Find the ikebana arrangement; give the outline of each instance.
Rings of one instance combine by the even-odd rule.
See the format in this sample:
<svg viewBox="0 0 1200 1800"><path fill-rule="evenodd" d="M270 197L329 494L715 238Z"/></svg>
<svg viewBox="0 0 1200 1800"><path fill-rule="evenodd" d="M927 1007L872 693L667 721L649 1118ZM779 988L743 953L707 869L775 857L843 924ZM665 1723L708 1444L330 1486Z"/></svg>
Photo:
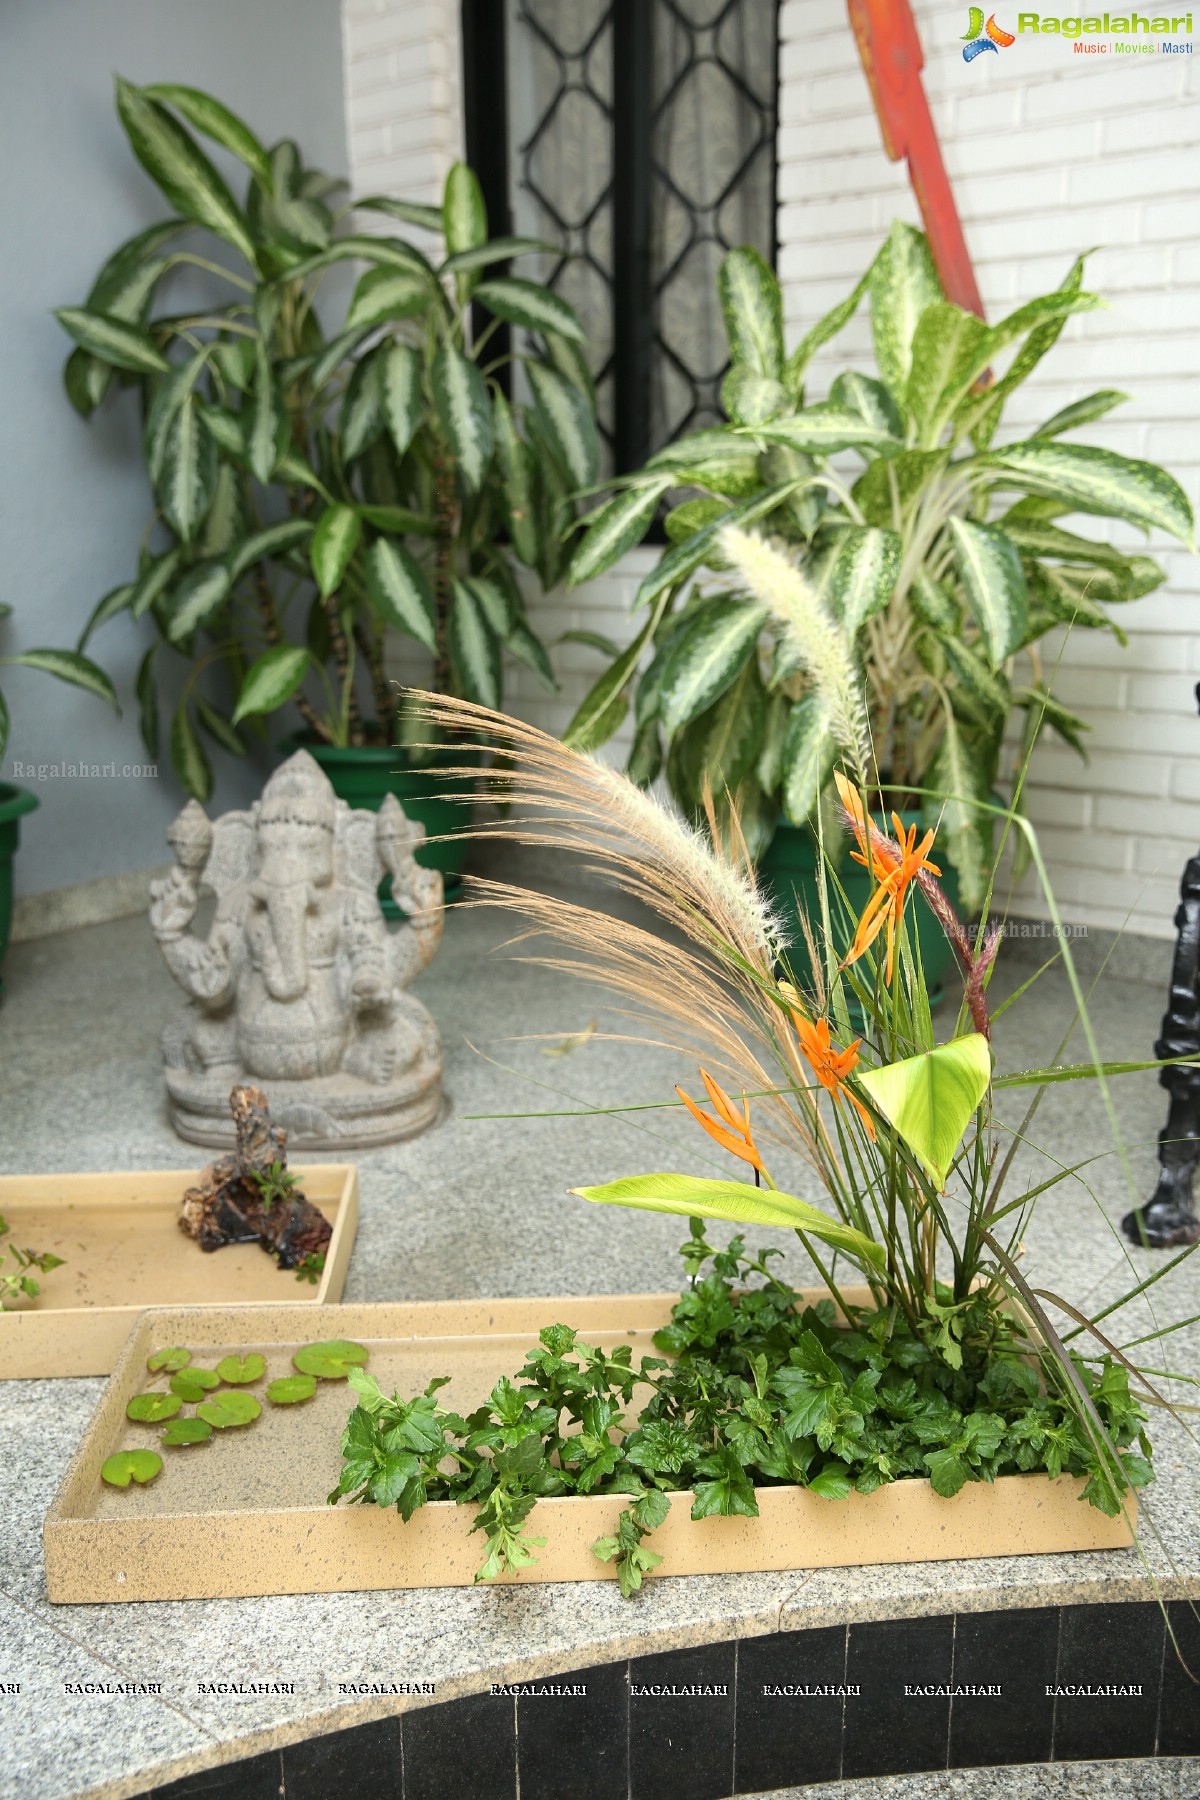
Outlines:
<svg viewBox="0 0 1200 1800"><path fill-rule="evenodd" d="M179 783L201 801L212 791L209 745L242 756L247 734L294 699L314 750L388 749L396 743L396 703L384 657L390 643L434 660L438 687L499 706L505 652L556 685L546 650L529 626L516 571L524 567L550 587L564 571L577 490L596 480L599 457L594 395L579 318L558 295L506 271L513 259L554 247L529 238L491 238L479 181L464 163L450 169L440 208L385 196L349 201L343 182L307 165L290 138L270 147L211 94L173 83L140 86L117 78L116 109L133 153L167 200L173 215L122 244L100 270L84 302L56 313L75 345L64 370L68 399L86 419L117 389L134 388L143 406L143 453L155 502L128 581L101 597L80 638L80 651L110 619L126 613L156 626L135 681L144 741L157 757L164 672L181 659L185 676L166 738ZM441 240L435 255L404 237L353 230L352 209ZM245 166L247 187L240 202L193 133L214 142ZM327 306L330 273L349 261L367 266L347 300ZM510 327L518 334L511 352L497 346ZM523 371L510 400L507 369ZM190 283L164 306L170 287Z"/></svg>
<svg viewBox="0 0 1200 1800"><path fill-rule="evenodd" d="M41 1252L11 1244L0 1244L0 1310L23 1300L37 1299L41 1292L41 1285L32 1271L44 1274L64 1265L64 1259L50 1252ZM10 1227L4 1217L0 1215L0 1241L10 1235Z"/></svg>
<svg viewBox="0 0 1200 1800"><path fill-rule="evenodd" d="M262 1414L262 1401L246 1389L263 1381L268 1372L267 1360L261 1353L227 1354L211 1370L192 1362L192 1351L182 1346L165 1346L149 1354L146 1365L151 1376L167 1377L168 1386L139 1392L126 1403L126 1419L140 1425L164 1425L160 1440L165 1448L178 1449L209 1443L213 1436L253 1424ZM288 1407L303 1404L315 1395L318 1380L344 1380L352 1368L364 1366L369 1357L365 1346L345 1340L326 1340L301 1346L290 1359L295 1372L274 1377L262 1391L270 1407ZM105 1485L123 1489L146 1486L160 1475L165 1464L157 1451L138 1447L115 1452L106 1458L99 1473Z"/></svg>
<svg viewBox="0 0 1200 1800"><path fill-rule="evenodd" d="M967 911L980 909L993 859L991 797L1012 715L1019 714L1020 767L1047 727L1083 756L1087 722L1055 700L1041 645L1062 624L1125 635L1111 608L1151 592L1166 578L1158 562L1059 526L1061 515L1084 513L1193 541L1193 514L1181 486L1161 468L1068 438L1128 398L1104 389L1073 403L1016 442L998 442L1005 405L1054 346L1069 318L1104 303L1082 287L1084 258L1075 261L1060 286L990 326L944 298L924 234L898 221L852 293L787 350L779 279L754 249L728 253L718 278L732 365L722 388L728 425L681 437L628 477L590 519L571 559L568 586L592 579L643 538L666 499L669 546L638 587L644 627L598 680L565 735L572 747L592 750L614 734L633 701L637 729L627 771L642 786L662 772L686 817L703 822L708 790L719 819L734 808L741 837L772 877L771 838L782 866L800 853L788 841L825 797L826 852L837 845L831 783L839 742L823 672L830 658L860 664L869 727L863 790L929 826L937 818L943 874L959 882ZM726 527L756 528L791 560L821 605L822 632L798 632L782 613L771 584L730 579ZM804 386L812 356L842 331L864 300L869 304L876 370L839 373L824 400L812 401ZM1030 678L1020 679L1013 658L1026 653ZM861 470L847 473L845 452L861 458Z"/></svg>
<svg viewBox="0 0 1200 1800"><path fill-rule="evenodd" d="M543 960L613 990L638 1031L699 1061L708 1108L680 1089L679 1100L719 1147L753 1171L753 1181L659 1171L574 1191L589 1201L677 1214L692 1221L683 1254L690 1283L647 1359L586 1345L566 1323L549 1322L523 1363L467 1418L438 1406L436 1381L417 1397L386 1396L369 1372L351 1372L358 1403L344 1432L342 1477L331 1497L395 1507L405 1519L436 1498L472 1503L487 1545L481 1579L529 1565L539 1544L523 1527L544 1496L628 1494L617 1532L594 1545L631 1593L658 1559L645 1541L681 1491L694 1517L758 1513L757 1491L785 1483L836 1499L917 1477L949 1502L964 1486L1020 1472L1077 1478L1079 1497L1109 1516L1130 1515L1132 1493L1153 1478L1145 1405L1164 1405L1171 1376L1147 1368L1113 1341L1113 1319L1159 1272L1106 1308L1103 1329L1067 1298L1033 1285L1020 1266L1020 1244L1036 1201L1077 1171L1022 1178L1015 1161L1048 1083L1107 1080L1141 1064L1100 1063L1068 950L1062 951L1093 1060L1038 1068L997 1075L989 987L1003 933L991 923L969 932L941 888L937 836L876 819L853 713L839 721L838 805L871 897L854 917L832 864L822 864L819 914L809 925L806 992L791 977L787 947L734 829L705 837L626 778L525 725L427 694L417 704L438 725L484 729L509 748L515 763L502 788L513 809L480 831L582 853L653 914L664 930L491 880L476 884L479 900L514 910L549 943ZM742 1232L722 1251L706 1241L702 1219L793 1230L821 1276L825 1297L798 1310L796 1292L771 1271L772 1250L747 1254ZM931 1018L913 913L928 907L952 945L964 985L955 1025L940 1043ZM821 1204L784 1190L769 1169L800 1165ZM1033 1097L1016 1130L998 1110L999 1095L1025 1088Z"/></svg>

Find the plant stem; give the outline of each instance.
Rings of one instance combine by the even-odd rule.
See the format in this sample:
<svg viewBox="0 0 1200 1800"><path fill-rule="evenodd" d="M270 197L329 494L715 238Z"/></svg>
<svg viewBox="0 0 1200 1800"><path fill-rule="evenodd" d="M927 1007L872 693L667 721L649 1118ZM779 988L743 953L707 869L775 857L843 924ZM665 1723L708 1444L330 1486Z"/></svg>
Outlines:
<svg viewBox="0 0 1200 1800"><path fill-rule="evenodd" d="M362 620L355 623L354 635L370 673L377 721L383 741L390 744L393 736L395 701L386 674L384 663L382 635L372 633Z"/></svg>
<svg viewBox="0 0 1200 1800"><path fill-rule="evenodd" d="M435 601L437 650L433 682L435 692L450 692L451 675L447 639L448 622L452 599L456 532L458 521L457 493L453 460L439 441L434 456L435 516L436 527L433 587Z"/></svg>
<svg viewBox="0 0 1200 1800"><path fill-rule="evenodd" d="M353 650L342 626L337 594L330 594L325 603L338 686L341 692L342 726L346 742L354 747L366 744L366 735L354 687Z"/></svg>
<svg viewBox="0 0 1200 1800"><path fill-rule="evenodd" d="M282 635L274 607L272 596L261 564L254 575L264 630L268 643L273 647L282 642ZM305 696L301 693L295 696L295 704L310 732L321 742L333 743L332 734Z"/></svg>

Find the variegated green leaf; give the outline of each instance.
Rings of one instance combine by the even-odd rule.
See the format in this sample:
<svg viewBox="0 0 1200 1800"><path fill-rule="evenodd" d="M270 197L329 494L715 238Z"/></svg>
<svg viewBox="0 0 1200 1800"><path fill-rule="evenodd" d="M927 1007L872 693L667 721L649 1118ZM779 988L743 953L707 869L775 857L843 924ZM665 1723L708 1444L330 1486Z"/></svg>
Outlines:
<svg viewBox="0 0 1200 1800"><path fill-rule="evenodd" d="M826 402L752 428L754 436L768 442L779 443L798 451L827 455L849 448L871 450L881 455L898 454L904 445L887 430L867 420L858 412Z"/></svg>
<svg viewBox="0 0 1200 1800"><path fill-rule="evenodd" d="M246 746L229 721L199 693L195 693L193 699L197 720L210 737L230 754L239 757L246 755Z"/></svg>
<svg viewBox="0 0 1200 1800"><path fill-rule="evenodd" d="M173 597L167 632L170 641L177 644L185 642L196 631L208 625L215 617L227 600L231 585L229 568L223 560L216 559L196 565L180 583Z"/></svg>
<svg viewBox="0 0 1200 1800"><path fill-rule="evenodd" d="M185 217L209 229L239 250L251 264L255 264L255 248L245 219L222 177L183 127L159 103L146 97L142 90L117 77L117 110L135 155L175 209Z"/></svg>
<svg viewBox="0 0 1200 1800"><path fill-rule="evenodd" d="M217 448L241 462L247 460L247 448L244 425L241 418L221 407L214 406L198 400L200 415Z"/></svg>
<svg viewBox="0 0 1200 1800"><path fill-rule="evenodd" d="M432 589L424 569L404 546L388 538L379 538L371 546L366 555L368 601L381 622L411 636L436 655L437 649L436 611Z"/></svg>
<svg viewBox="0 0 1200 1800"><path fill-rule="evenodd" d="M919 321L927 306L944 297L924 234L901 221L895 221L870 271L869 286L871 325L877 365L884 382L897 395L905 393L911 365L913 341Z"/></svg>
<svg viewBox="0 0 1200 1800"><path fill-rule="evenodd" d="M1115 390L1101 390L1070 404L1056 413L1033 433L1035 438L1051 438L1094 421L1128 400L1129 395Z"/></svg>
<svg viewBox="0 0 1200 1800"><path fill-rule="evenodd" d="M559 463L576 488L585 488L596 480L599 464L599 443L594 416L583 394L568 378L544 362L534 360L526 365L537 418Z"/></svg>
<svg viewBox="0 0 1200 1800"><path fill-rule="evenodd" d="M993 722L1006 721L1012 706L1012 690L1003 670L993 670L974 649L951 634L945 637L942 644L943 652L960 685L976 704L976 708L982 718Z"/></svg>
<svg viewBox="0 0 1200 1800"><path fill-rule="evenodd" d="M476 365L456 348L444 344L436 353L432 367L432 387L435 409L466 488L474 493L481 487L492 455L494 439L492 412L485 382Z"/></svg>
<svg viewBox="0 0 1200 1800"><path fill-rule="evenodd" d="M348 566L361 537L362 527L360 516L353 506L338 504L326 508L315 525L310 550L310 562L322 598L327 598L339 589Z"/></svg>
<svg viewBox="0 0 1200 1800"><path fill-rule="evenodd" d="M846 299L838 304L804 335L788 359L785 370L785 381L792 395L798 396L808 364L818 349L841 331L856 311L872 277L870 267Z"/></svg>
<svg viewBox="0 0 1200 1800"><path fill-rule="evenodd" d="M432 264L417 247L403 239L368 235L350 234L336 239L320 251L294 264L288 271L289 280L297 281L324 270L339 262L349 260L370 262L375 268L386 268L424 278L430 295L435 299L437 292Z"/></svg>
<svg viewBox="0 0 1200 1800"><path fill-rule="evenodd" d="M1062 309L1053 311L1030 331L1005 373L982 394L961 409L958 422L974 439L978 448L985 449L992 439L1008 397L1027 377L1058 340L1067 321L1068 313ZM1074 263L1055 293L1059 296L1071 297L1080 293L1085 258L1081 255Z"/></svg>
<svg viewBox="0 0 1200 1800"><path fill-rule="evenodd" d="M780 381L763 375L743 364L735 364L725 376L721 390L722 406L731 420L740 425L753 425L766 422L787 411L791 401L788 391Z"/></svg>
<svg viewBox="0 0 1200 1800"><path fill-rule="evenodd" d="M1000 527L1023 554L1040 557L1049 556L1062 561L1108 568L1119 574L1128 574L1130 559L1113 545L1079 536L1047 521L1024 517L1007 516L1000 523Z"/></svg>
<svg viewBox="0 0 1200 1800"><path fill-rule="evenodd" d="M530 281L512 277L498 277L480 284L473 297L488 308L496 317L534 332L555 334L581 344L586 342L584 330L573 307L551 290Z"/></svg>
<svg viewBox="0 0 1200 1800"><path fill-rule="evenodd" d="M850 526L838 534L823 590L834 613L841 621L848 635L853 638L864 621L886 607L892 595L900 569L902 542L897 533L879 528Z"/></svg>
<svg viewBox="0 0 1200 1800"><path fill-rule="evenodd" d="M953 517L949 523L957 567L966 601L979 626L992 666L997 669L1026 639L1028 602L1024 575L1016 549L1002 530Z"/></svg>
<svg viewBox="0 0 1200 1800"><path fill-rule="evenodd" d="M229 463L221 463L218 468L214 497L198 541L198 552L201 557L226 556L245 534L246 521L241 478L237 470Z"/></svg>
<svg viewBox="0 0 1200 1800"><path fill-rule="evenodd" d="M393 343L380 350L380 398L386 425L398 455L404 456L421 421L423 402L422 384L423 366L420 352L410 344Z"/></svg>
<svg viewBox="0 0 1200 1800"><path fill-rule="evenodd" d="M696 721L697 741L694 747L696 765L717 796L735 792L743 779L754 768L759 756L766 717L766 697L755 659L751 656L729 687L709 710Z"/></svg>
<svg viewBox="0 0 1200 1800"><path fill-rule="evenodd" d="M1194 541L1194 517L1183 488L1165 471L1150 463L1125 457L1104 449L1037 438L1007 446L980 460L1002 473L1000 485L1018 486L1032 494L1048 496L1068 503L1071 510L1127 520L1148 530L1160 528L1191 547Z"/></svg>
<svg viewBox="0 0 1200 1800"><path fill-rule="evenodd" d="M104 624L130 607L136 584L130 582L122 584L106 593L95 606L80 635L76 648L78 652L83 653L93 634ZM1 609L0 620L5 617L8 609Z"/></svg>
<svg viewBox="0 0 1200 1800"><path fill-rule="evenodd" d="M673 544L680 544L693 537L696 533L715 521L726 518L729 512L729 506L723 498L697 498L682 503L670 510L664 521L664 527L668 540Z"/></svg>
<svg viewBox="0 0 1200 1800"><path fill-rule="evenodd" d="M781 293L777 276L758 251L748 245L731 250L722 261L718 276L718 287L731 361L770 379L781 380L784 364Z"/></svg>
<svg viewBox="0 0 1200 1800"><path fill-rule="evenodd" d="M687 627L678 632L665 659L659 683L661 720L669 737L706 710L728 689L755 652L756 642L769 613L764 605L739 601L720 594L700 603L690 614Z"/></svg>
<svg viewBox="0 0 1200 1800"><path fill-rule="evenodd" d="M181 565L183 552L178 545L149 563L134 585L130 601L130 609L133 619L141 618L168 589Z"/></svg>
<svg viewBox="0 0 1200 1800"><path fill-rule="evenodd" d="M54 316L80 347L107 364L136 373L168 373L170 365L145 331L115 316L85 308L66 308L56 309Z"/></svg>
<svg viewBox="0 0 1200 1800"><path fill-rule="evenodd" d="M641 658L661 619L666 603L665 594L652 611L650 617L634 639L614 660L603 673L580 705L563 735L563 741L567 748L582 752L592 751L608 740L621 723L628 705L626 689L636 674Z"/></svg>
<svg viewBox="0 0 1200 1800"><path fill-rule="evenodd" d="M357 362L346 386L339 416L339 430L343 460L348 462L359 456L384 430L385 423L380 390L380 359L378 351L364 356Z"/></svg>
<svg viewBox="0 0 1200 1800"><path fill-rule="evenodd" d="M634 609L653 604L661 595L678 586L717 553L717 537L727 524L746 526L772 511L798 486L797 482L788 482L769 489L723 512L690 537L667 552L639 586Z"/></svg>
<svg viewBox="0 0 1200 1800"><path fill-rule="evenodd" d="M256 369L246 442L246 453L252 471L258 481L265 485L270 481L286 442L287 434L287 418L277 380L265 346L260 340L256 348Z"/></svg>
<svg viewBox="0 0 1200 1800"><path fill-rule="evenodd" d="M607 570L626 552L641 541L656 515L662 495L672 483L672 477L661 476L647 483L621 491L596 514L573 554L567 577L567 588L573 588Z"/></svg>
<svg viewBox="0 0 1200 1800"><path fill-rule="evenodd" d="M233 717L234 725L245 717L273 712L298 692L310 665L310 655L306 648L279 644L265 652L247 669Z"/></svg>
<svg viewBox="0 0 1200 1800"><path fill-rule="evenodd" d="M389 196L373 196L356 202L356 210L365 210L383 213L400 221L439 234L443 228L443 210L436 206L394 198Z"/></svg>
<svg viewBox="0 0 1200 1800"><path fill-rule="evenodd" d="M837 376L831 385L829 397L833 404L859 414L871 424L899 439L904 438L904 424L894 396L882 381L855 371L844 371Z"/></svg>
<svg viewBox="0 0 1200 1800"><path fill-rule="evenodd" d="M963 908L968 916L983 904L987 873L985 845L991 836L990 818L973 803L987 803L990 789L989 776L952 713L946 719L944 736L923 784L936 798L924 800L923 809L928 823L939 825L936 849L950 859L960 876Z"/></svg>
<svg viewBox="0 0 1200 1800"><path fill-rule="evenodd" d="M447 628L447 641L453 678L458 692L468 699L493 709L500 706L502 688L502 669L498 640L490 628L477 600L466 584L456 583Z"/></svg>
<svg viewBox="0 0 1200 1800"><path fill-rule="evenodd" d="M504 640L506 649L535 673L549 692L559 692L559 685L545 647L541 641L524 621L520 620L511 626Z"/></svg>
<svg viewBox="0 0 1200 1800"><path fill-rule="evenodd" d="M493 399L496 450L503 480L505 505L513 548L525 567L536 567L540 547L535 488L537 469L533 452L518 433L511 409L504 395L497 390Z"/></svg>
<svg viewBox="0 0 1200 1800"><path fill-rule="evenodd" d="M871 460L851 491L867 523L897 529L914 501L938 478L948 461L950 453L948 445L934 450L904 449L898 455Z"/></svg>
<svg viewBox="0 0 1200 1800"><path fill-rule="evenodd" d="M988 329L980 318L940 298L931 301L920 317L912 340L910 369L904 393L904 407L917 426L923 446L935 447L948 420L987 362Z"/></svg>
<svg viewBox="0 0 1200 1800"><path fill-rule="evenodd" d="M197 129L239 158L261 183L269 183L271 171L270 160L261 142L244 122L211 95L197 88L168 83L145 86L140 90L146 98L175 108Z"/></svg>
<svg viewBox="0 0 1200 1800"><path fill-rule="evenodd" d="M169 744L172 765L183 789L203 804L210 798L213 784L212 769L193 725L185 702L178 706L172 722Z"/></svg>
<svg viewBox="0 0 1200 1800"><path fill-rule="evenodd" d="M474 248L447 258L438 271L440 275L467 273L529 254L561 255L561 246L548 241L516 236L505 236L492 239Z"/></svg>
<svg viewBox="0 0 1200 1800"><path fill-rule="evenodd" d="M360 279L355 289L343 326L344 332L355 332L389 322L406 319L423 311L430 303L433 293L428 280L410 270L389 268L376 268L367 271Z"/></svg>
<svg viewBox="0 0 1200 1800"><path fill-rule="evenodd" d="M287 519L267 527L244 540L231 560L231 581L235 581L247 570L264 560L281 558L307 540L313 529L311 522L304 519Z"/></svg>
<svg viewBox="0 0 1200 1800"><path fill-rule="evenodd" d="M780 802L787 817L795 825L803 824L812 812L832 772L837 748L825 702L815 692L809 692L791 707L780 757Z"/></svg>
<svg viewBox="0 0 1200 1800"><path fill-rule="evenodd" d="M454 256L480 247L487 240L487 218L482 189L474 173L465 163L457 162L450 168L444 188L441 224L448 255Z"/></svg>
<svg viewBox="0 0 1200 1800"><path fill-rule="evenodd" d="M940 1187L944 1185L969 1122L986 1094L991 1078L991 1054L986 1038L976 1032L902 1061L860 1073L858 1081Z"/></svg>
<svg viewBox="0 0 1200 1800"><path fill-rule="evenodd" d="M922 568L917 571L909 590L909 603L916 618L940 633L956 633L961 630L962 620L960 608L947 592L942 584L931 577L927 569Z"/></svg>
<svg viewBox="0 0 1200 1800"><path fill-rule="evenodd" d="M184 542L191 542L203 521L213 498L217 471L217 460L215 447L200 417L194 400L189 396L171 417L164 439L160 474L155 489L162 511L169 525Z"/></svg>
<svg viewBox="0 0 1200 1800"><path fill-rule="evenodd" d="M116 693L110 678L93 660L78 651L39 647L27 650L8 658L10 662L42 671L104 699L119 711Z"/></svg>
<svg viewBox="0 0 1200 1800"><path fill-rule="evenodd" d="M483 576L469 576L453 582L455 590L460 586L468 587L489 627L497 637L505 638L517 619L517 612L512 598L502 583Z"/></svg>

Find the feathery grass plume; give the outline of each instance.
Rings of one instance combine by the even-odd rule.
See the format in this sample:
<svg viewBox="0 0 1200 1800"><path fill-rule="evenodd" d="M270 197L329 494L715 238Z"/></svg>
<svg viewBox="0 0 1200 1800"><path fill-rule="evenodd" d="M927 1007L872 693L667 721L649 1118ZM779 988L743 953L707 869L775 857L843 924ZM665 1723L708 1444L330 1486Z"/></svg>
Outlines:
<svg viewBox="0 0 1200 1800"><path fill-rule="evenodd" d="M770 609L829 711L831 727L841 749L852 760L861 785L865 787L870 760L870 741L866 707L851 645L821 598L797 567L761 536L727 525L721 533L721 549L753 596Z"/></svg>

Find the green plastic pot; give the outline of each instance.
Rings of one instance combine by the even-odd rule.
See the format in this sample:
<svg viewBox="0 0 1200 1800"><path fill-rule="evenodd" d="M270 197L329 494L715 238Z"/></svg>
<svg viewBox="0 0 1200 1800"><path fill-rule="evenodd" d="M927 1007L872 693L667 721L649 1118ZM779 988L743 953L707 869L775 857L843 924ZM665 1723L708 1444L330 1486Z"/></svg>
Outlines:
<svg viewBox="0 0 1200 1800"><path fill-rule="evenodd" d="M781 815L773 840L759 863L759 877L774 904L790 941L788 960L803 985L811 980L811 965L800 917L803 913L816 930L820 919L820 898L817 874L820 853L816 836L807 825L794 826ZM914 886L904 915L910 926L915 919L922 966L931 1004L936 1003L953 960L953 950L939 923ZM851 858L849 845L835 872L856 917L860 916L874 888L867 870ZM961 892L956 872L949 863L940 862L943 872L940 884L957 911ZM922 821L918 809L899 812L905 829ZM885 824L890 836L892 830L889 818ZM876 815L881 826L886 822L882 815Z"/></svg>
<svg viewBox="0 0 1200 1800"><path fill-rule="evenodd" d="M279 748L287 755L306 749L326 774L339 798L355 809L378 811L386 795L393 793L408 817L424 825L427 837L447 840L423 845L415 854L419 865L442 872L447 901L453 901L460 889L468 852L472 807L458 796L467 792L468 778L447 774L448 770L478 759L478 753L460 746L434 752L428 762L414 764L402 749L385 746L345 747L326 745L297 732L282 740ZM380 890L385 916L393 920L404 916L390 896L390 875Z"/></svg>
<svg viewBox="0 0 1200 1800"><path fill-rule="evenodd" d="M0 966L2 966L11 928L14 886L13 863L19 840L20 818L38 808L39 798L29 790L10 784L0 783Z"/></svg>

